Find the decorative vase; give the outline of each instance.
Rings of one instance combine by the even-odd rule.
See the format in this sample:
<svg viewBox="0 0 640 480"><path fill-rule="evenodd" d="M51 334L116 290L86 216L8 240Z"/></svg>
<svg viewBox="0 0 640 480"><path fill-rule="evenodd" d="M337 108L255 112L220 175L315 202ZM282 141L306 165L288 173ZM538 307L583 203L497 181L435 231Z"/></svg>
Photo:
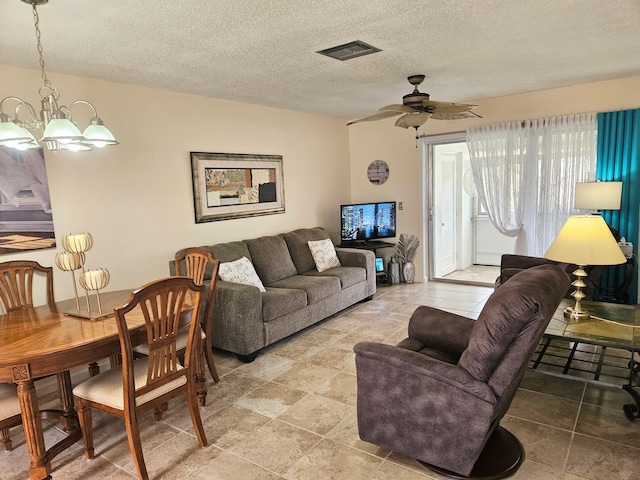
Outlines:
<svg viewBox="0 0 640 480"><path fill-rule="evenodd" d="M396 284L400 283L400 264L396 260L395 256L392 256L389 262L388 267L387 279L389 284Z"/></svg>
<svg viewBox="0 0 640 480"><path fill-rule="evenodd" d="M408 261L403 263L402 268L402 275L404 279L404 282L408 284L413 283L415 275L415 268L414 264L410 261Z"/></svg>

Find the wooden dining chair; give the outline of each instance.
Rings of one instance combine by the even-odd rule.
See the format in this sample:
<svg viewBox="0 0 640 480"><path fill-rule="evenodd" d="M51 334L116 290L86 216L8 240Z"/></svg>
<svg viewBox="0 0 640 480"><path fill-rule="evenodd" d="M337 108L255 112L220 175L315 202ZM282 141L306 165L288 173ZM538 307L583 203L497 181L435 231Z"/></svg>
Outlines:
<svg viewBox="0 0 640 480"><path fill-rule="evenodd" d="M214 382L219 382L219 378L213 357L213 352L211 326L211 317L215 300L215 291L217 280L219 265L220 262L214 257L210 250L203 247L190 247L182 250L175 256L176 276L184 275L193 279L197 285L203 285L207 276L210 280L209 287L206 291L206 299L200 318L200 322L202 329L202 335L204 353L204 357ZM185 339L181 338L178 342L179 346L186 345Z"/></svg>
<svg viewBox="0 0 640 480"><path fill-rule="evenodd" d="M215 291L219 262L208 249L201 247L190 247L179 251L175 258L176 276L186 276L192 278L197 285L205 285L206 278L210 279L209 287L205 291L206 299L203 303L198 319L201 326L201 340L205 362L215 383L220 381L213 357L213 351L211 333L211 319L215 298ZM186 350L189 326L185 325L178 332L177 345L178 355L183 356ZM148 345L144 343L133 348L136 355L148 355ZM206 406L206 389L197 393L201 405ZM197 373L196 380L203 385L206 384L206 378ZM204 372L204 364L201 368L197 368L196 372ZM157 418L161 420L161 413L157 412ZM200 362L199 356L195 361Z"/></svg>
<svg viewBox="0 0 640 480"><path fill-rule="evenodd" d="M47 305L55 309L55 303L53 289L53 271L52 267L44 267L35 261L25 260L14 260L0 263L0 300L6 312L33 307L34 303L33 297L34 291L34 279L40 275L44 276Z"/></svg>
<svg viewBox="0 0 640 480"><path fill-rule="evenodd" d="M53 289L53 267L44 267L35 261L23 260L0 262L0 302L6 313L34 307L34 282L36 278L44 282L47 303L50 307L55 308ZM21 412L15 386L11 384L0 383L0 430L5 450L11 450L12 444L10 437L10 428L20 425L22 421Z"/></svg>
<svg viewBox="0 0 640 480"><path fill-rule="evenodd" d="M196 393L192 346L200 329L197 319L199 313L204 286L198 286L188 277L170 277L149 283L132 293L127 304L114 310L121 347L122 363L121 368L113 368L79 384L73 390L83 436L85 457L90 458L94 456L92 424L92 409L97 409L124 419L128 441L138 475L142 479L148 479L141 445L137 414L157 409L176 396L185 395L191 418L200 446L205 447L207 443L200 415ZM129 329L144 324L149 351L149 356L134 359L132 344ZM190 326L183 366L178 360L176 341L181 320L183 315L188 315Z"/></svg>
<svg viewBox="0 0 640 480"><path fill-rule="evenodd" d="M10 451L12 447L12 444L10 436L10 428L20 425L22 421L20 406L15 385L4 383L0 383L0 431L5 450Z"/></svg>

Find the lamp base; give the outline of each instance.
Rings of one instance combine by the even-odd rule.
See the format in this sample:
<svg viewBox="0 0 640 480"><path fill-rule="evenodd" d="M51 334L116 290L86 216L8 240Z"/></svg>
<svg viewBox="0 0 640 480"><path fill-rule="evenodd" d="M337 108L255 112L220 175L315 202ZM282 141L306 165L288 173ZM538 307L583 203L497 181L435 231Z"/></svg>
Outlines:
<svg viewBox="0 0 640 480"><path fill-rule="evenodd" d="M579 321L588 319L592 316L588 311L584 310L577 310L571 307L567 307L564 311L564 317L570 320Z"/></svg>

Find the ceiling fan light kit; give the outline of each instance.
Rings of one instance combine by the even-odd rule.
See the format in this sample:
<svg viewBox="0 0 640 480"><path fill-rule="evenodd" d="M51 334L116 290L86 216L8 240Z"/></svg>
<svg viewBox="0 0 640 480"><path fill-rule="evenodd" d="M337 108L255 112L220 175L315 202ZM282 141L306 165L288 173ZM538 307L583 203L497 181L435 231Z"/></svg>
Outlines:
<svg viewBox="0 0 640 480"><path fill-rule="evenodd" d="M472 111L477 107L476 105L448 102L431 101L429 94L419 91L418 86L425 80L425 75L411 75L407 79L414 88L413 92L404 96L402 105L398 104L388 105L380 108L377 113L348 122L347 125L367 121L374 121L395 116L401 115L394 124L398 127L405 128L411 127L416 130L431 118L439 120L454 120L468 118L482 118Z"/></svg>
<svg viewBox="0 0 640 480"><path fill-rule="evenodd" d="M48 0L20 0L32 6L39 59L43 84L39 91L41 98L41 108L39 117L31 104L15 96L7 96L0 101L0 145L19 150L23 150L41 147L30 130L43 129L43 134L40 140L49 150L54 151L64 150L75 151L91 150L95 147L100 148L105 146L118 144L114 136L104 125L103 121L97 116L97 112L93 104L85 100L76 100L68 106L58 104L60 94L46 76L39 25L39 18L36 7L48 3ZM82 103L92 109L93 115L87 128L81 133L72 118L72 111L73 107ZM3 111L3 106L8 100L16 103L13 119ZM22 109L27 119L23 120L19 118L19 114Z"/></svg>

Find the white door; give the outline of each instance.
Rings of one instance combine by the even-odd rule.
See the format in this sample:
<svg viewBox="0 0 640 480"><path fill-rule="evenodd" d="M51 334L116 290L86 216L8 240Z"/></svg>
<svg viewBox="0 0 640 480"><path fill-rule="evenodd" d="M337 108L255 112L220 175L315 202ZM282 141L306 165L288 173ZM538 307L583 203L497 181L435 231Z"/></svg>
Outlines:
<svg viewBox="0 0 640 480"><path fill-rule="evenodd" d="M456 184L459 155L458 153L448 153L440 151L444 146L434 146L433 185L433 265L435 278L441 278L457 269L456 214L457 205Z"/></svg>

